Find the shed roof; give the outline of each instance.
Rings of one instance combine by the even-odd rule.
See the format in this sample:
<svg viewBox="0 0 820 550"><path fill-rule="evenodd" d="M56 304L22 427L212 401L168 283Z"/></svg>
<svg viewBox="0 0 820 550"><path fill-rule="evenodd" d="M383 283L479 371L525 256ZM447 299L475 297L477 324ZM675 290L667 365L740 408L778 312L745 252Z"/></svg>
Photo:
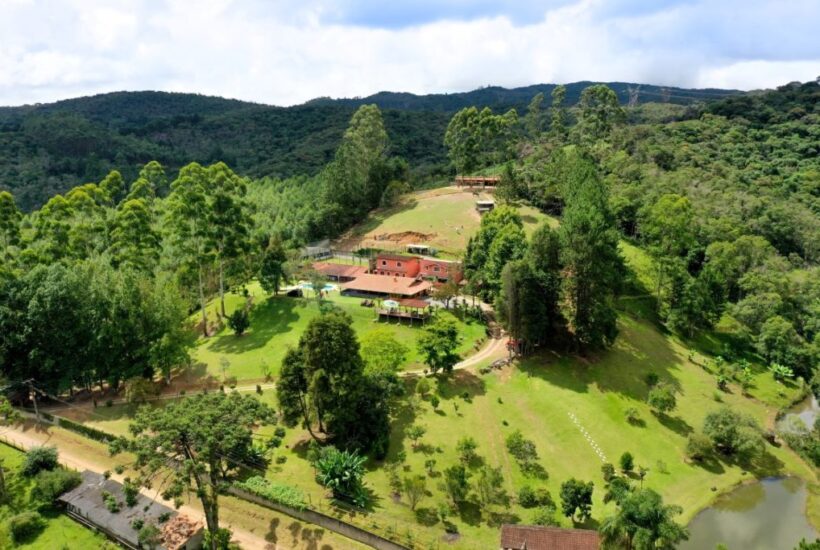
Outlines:
<svg viewBox="0 0 820 550"><path fill-rule="evenodd" d="M412 298L406 298L404 299L400 299L399 302L400 306L418 309L422 309L430 307L431 305L430 303L424 300Z"/></svg>
<svg viewBox="0 0 820 550"><path fill-rule="evenodd" d="M362 266L358 266L341 264L336 264L324 262L317 262L313 264L314 269L326 276L350 278L353 278L365 273L367 268Z"/></svg>
<svg viewBox="0 0 820 550"><path fill-rule="evenodd" d="M501 549L506 550L598 550L600 543L600 537L596 531L580 529L568 529L553 527L514 525L504 524L501 530Z"/></svg>
<svg viewBox="0 0 820 550"><path fill-rule="evenodd" d="M137 502L135 506L129 507L125 505L125 496L121 484L98 473L87 470L81 473L82 479L81 484L72 490L60 496L58 500L73 507L74 512L107 531L136 546L138 542L138 532L132 528L131 524L134 519L142 519L146 523L158 524L159 515L168 514L171 519L178 516L178 512L140 493L137 497ZM102 496L103 492L109 492L117 501L122 503L121 510L117 513L110 512L105 505ZM174 547L163 541L163 547Z"/></svg>
<svg viewBox="0 0 820 550"><path fill-rule="evenodd" d="M352 281L342 284L343 290L353 290L365 292L413 297L432 288L432 284L426 281L419 281L413 278L405 277L398 277L370 274L363 274L358 276Z"/></svg>

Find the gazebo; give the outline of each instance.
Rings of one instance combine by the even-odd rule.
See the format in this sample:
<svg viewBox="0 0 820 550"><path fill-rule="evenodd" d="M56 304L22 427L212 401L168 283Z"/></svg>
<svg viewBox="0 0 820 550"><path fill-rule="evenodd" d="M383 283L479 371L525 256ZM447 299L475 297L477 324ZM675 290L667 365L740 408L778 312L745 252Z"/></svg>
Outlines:
<svg viewBox="0 0 820 550"><path fill-rule="evenodd" d="M431 304L425 300L414 298L404 298L396 300L391 299L384 300L376 310L376 313L379 319L397 319L400 324L402 319L407 319L410 325L417 320L423 323L429 318L430 314L428 310L431 308Z"/></svg>

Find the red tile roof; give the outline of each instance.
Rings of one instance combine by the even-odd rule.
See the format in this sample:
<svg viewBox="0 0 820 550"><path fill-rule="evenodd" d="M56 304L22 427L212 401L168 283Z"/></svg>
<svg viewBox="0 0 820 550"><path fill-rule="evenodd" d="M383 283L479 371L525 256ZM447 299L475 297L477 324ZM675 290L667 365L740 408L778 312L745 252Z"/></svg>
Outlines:
<svg viewBox="0 0 820 550"><path fill-rule="evenodd" d="M341 264L335 264L324 262L317 262L313 264L314 269L327 276L350 278L354 278L366 272L367 268L362 266L347 265Z"/></svg>
<svg viewBox="0 0 820 550"><path fill-rule="evenodd" d="M399 304L404 307L419 309L429 308L432 305L430 303L424 300L418 299L408 298L406 299L400 299Z"/></svg>
<svg viewBox="0 0 820 550"><path fill-rule="evenodd" d="M342 289L349 290L412 297L429 290L433 285L426 281L419 281L413 278L370 274L360 274L352 281L342 284Z"/></svg>
<svg viewBox="0 0 820 550"><path fill-rule="evenodd" d="M510 525L504 524L501 530L501 542L500 547L504 550L598 550L600 545L600 537L596 531L579 529L568 529L553 527Z"/></svg>

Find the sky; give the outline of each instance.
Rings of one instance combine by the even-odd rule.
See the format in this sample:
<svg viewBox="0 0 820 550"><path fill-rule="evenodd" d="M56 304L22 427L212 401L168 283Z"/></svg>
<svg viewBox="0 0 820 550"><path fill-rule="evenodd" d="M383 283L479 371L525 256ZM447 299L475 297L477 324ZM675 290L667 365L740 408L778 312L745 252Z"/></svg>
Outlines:
<svg viewBox="0 0 820 550"><path fill-rule="evenodd" d="M357 97L387 90L420 93L451 93L491 85L511 87L540 83L564 83L582 80L624 81L683 87L768 88L796 80L810 81L820 76L820 0L495 0L381 0L0 0L0 105L27 104L120 90L155 90L202 93L278 105L296 105L316 97Z"/></svg>

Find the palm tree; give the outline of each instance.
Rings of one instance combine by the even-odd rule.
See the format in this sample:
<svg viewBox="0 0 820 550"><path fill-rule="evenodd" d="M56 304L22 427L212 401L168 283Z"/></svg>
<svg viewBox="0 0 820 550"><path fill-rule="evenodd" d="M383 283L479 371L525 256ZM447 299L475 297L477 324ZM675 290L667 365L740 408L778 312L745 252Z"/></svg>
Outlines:
<svg viewBox="0 0 820 550"><path fill-rule="evenodd" d="M683 512L679 506L664 505L661 495L650 489L640 489L627 495L620 501L617 513L604 519L598 529L602 539L602 548L634 550L673 550L679 542L688 539L688 530L674 521L673 517Z"/></svg>

